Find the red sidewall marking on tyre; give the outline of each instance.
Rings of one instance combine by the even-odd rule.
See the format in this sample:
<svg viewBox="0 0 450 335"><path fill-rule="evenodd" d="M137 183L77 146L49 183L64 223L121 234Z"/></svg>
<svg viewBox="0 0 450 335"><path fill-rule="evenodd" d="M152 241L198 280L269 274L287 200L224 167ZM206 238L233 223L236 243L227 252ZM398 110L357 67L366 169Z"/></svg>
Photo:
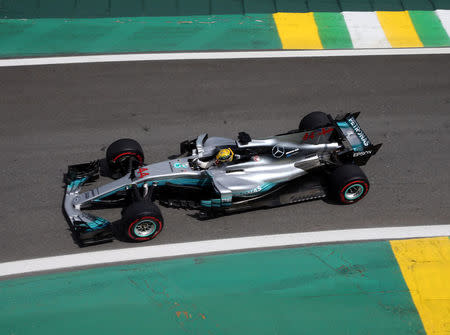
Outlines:
<svg viewBox="0 0 450 335"><path fill-rule="evenodd" d="M128 230L128 236L134 240L143 241L152 239L158 235L162 229L162 224L160 220L154 217L146 216L147 217L142 217L138 219L137 219L130 224ZM145 219L149 219L158 223L159 225L159 229L154 233L148 237L136 237L132 235L132 229L135 224L140 221L145 220Z"/></svg>
<svg viewBox="0 0 450 335"><path fill-rule="evenodd" d="M143 160L142 159L141 155L138 154L133 152L124 152L126 153L122 153L117 156L113 159L113 162L116 162L116 160L123 156L128 155L136 156L140 162L141 164Z"/></svg>
<svg viewBox="0 0 450 335"><path fill-rule="evenodd" d="M357 201L361 199L367 194L369 187L368 183L362 180L355 180L357 181L353 181L347 184L341 189L340 193L340 197L341 201L348 204L357 202ZM364 193L356 199L354 201L350 201L345 198L345 192L348 187L354 184L358 184L356 183L362 184L364 187Z"/></svg>

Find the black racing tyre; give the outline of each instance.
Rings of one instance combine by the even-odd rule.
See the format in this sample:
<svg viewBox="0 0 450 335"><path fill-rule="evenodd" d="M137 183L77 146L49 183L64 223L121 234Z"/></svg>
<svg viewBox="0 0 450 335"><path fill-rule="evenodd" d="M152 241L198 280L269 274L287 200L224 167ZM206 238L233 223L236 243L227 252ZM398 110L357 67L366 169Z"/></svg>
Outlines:
<svg viewBox="0 0 450 335"><path fill-rule="evenodd" d="M328 126L330 125L330 121L328 117L325 113L319 111L315 111L308 114L300 121L299 128L300 131L303 131L315 129Z"/></svg>
<svg viewBox="0 0 450 335"><path fill-rule="evenodd" d="M122 213L121 228L122 233L129 241L142 242L150 240L156 237L162 231L164 223L162 215L157 205L146 201L141 201L133 203L124 209Z"/></svg>
<svg viewBox="0 0 450 335"><path fill-rule="evenodd" d="M369 190L370 184L365 174L359 166L352 164L348 164L337 167L330 175L329 186L329 196L342 204L353 204L365 197L365 196Z"/></svg>
<svg viewBox="0 0 450 335"><path fill-rule="evenodd" d="M114 142L107 148L106 155L106 159L111 170L116 171L120 170L123 175L128 172L130 158L137 162L135 167L143 165L144 161L144 154L142 148L138 142L132 139L124 138L125 139L120 139Z"/></svg>

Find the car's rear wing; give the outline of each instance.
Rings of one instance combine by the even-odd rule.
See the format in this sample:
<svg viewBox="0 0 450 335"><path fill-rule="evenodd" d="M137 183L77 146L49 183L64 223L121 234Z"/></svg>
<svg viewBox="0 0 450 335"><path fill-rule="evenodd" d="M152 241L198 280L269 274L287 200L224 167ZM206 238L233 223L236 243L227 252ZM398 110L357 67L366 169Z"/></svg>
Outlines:
<svg viewBox="0 0 450 335"><path fill-rule="evenodd" d="M381 143L374 146L356 120L360 113L361 112L356 113L348 113L343 116L337 116L334 120L329 114L329 117L332 121L345 149L339 154L341 155L352 156L356 165L365 165L370 158L372 156L376 154L382 145Z"/></svg>

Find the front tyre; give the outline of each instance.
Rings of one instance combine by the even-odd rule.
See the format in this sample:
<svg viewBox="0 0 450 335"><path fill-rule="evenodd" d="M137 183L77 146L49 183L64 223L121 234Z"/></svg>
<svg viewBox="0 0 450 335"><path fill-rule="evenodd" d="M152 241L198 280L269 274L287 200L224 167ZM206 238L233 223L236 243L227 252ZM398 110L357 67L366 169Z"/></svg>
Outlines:
<svg viewBox="0 0 450 335"><path fill-rule="evenodd" d="M357 202L364 198L369 190L370 185L366 176L359 166L353 164L341 165L333 171L330 176L330 192L329 196L342 204L352 204Z"/></svg>
<svg viewBox="0 0 450 335"><path fill-rule="evenodd" d="M163 218L159 209L154 203L150 203L146 201L141 201L133 203L124 210L122 215L121 228L123 234L129 241L142 242L150 240L156 237L163 229Z"/></svg>
<svg viewBox="0 0 450 335"><path fill-rule="evenodd" d="M116 174L114 177L118 178L123 176L130 171L129 170L130 166L133 168L137 168L138 166L142 166L144 162L144 154L142 148L138 142L132 139L124 138L125 139L120 139L112 143L108 148L106 152L106 158L109 167L112 172Z"/></svg>

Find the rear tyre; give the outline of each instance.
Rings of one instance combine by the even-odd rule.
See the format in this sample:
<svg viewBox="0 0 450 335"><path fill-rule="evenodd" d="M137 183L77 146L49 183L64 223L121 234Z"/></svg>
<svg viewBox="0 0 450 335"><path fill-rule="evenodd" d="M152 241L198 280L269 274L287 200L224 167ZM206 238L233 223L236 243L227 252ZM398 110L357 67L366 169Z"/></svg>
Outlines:
<svg viewBox="0 0 450 335"><path fill-rule="evenodd" d="M330 183L329 196L342 204L353 204L363 199L369 190L370 185L366 176L359 166L352 164L346 164L338 167L331 173L329 183Z"/></svg>
<svg viewBox="0 0 450 335"><path fill-rule="evenodd" d="M312 112L308 114L300 121L299 128L300 131L303 131L315 129L328 126L330 125L330 121L328 117L325 113L318 111L314 112Z"/></svg>
<svg viewBox="0 0 450 335"><path fill-rule="evenodd" d="M129 241L142 242L150 240L156 237L160 233L163 228L163 218L159 208L153 203L145 201L141 201L133 203L123 210L121 224L121 229L123 234Z"/></svg>
<svg viewBox="0 0 450 335"><path fill-rule="evenodd" d="M121 177L129 172L130 164L131 163L132 168L136 168L144 164L144 154L142 148L138 142L132 139L124 138L126 139L120 139L112 143L108 148L106 152L106 158L109 167L114 177Z"/></svg>

